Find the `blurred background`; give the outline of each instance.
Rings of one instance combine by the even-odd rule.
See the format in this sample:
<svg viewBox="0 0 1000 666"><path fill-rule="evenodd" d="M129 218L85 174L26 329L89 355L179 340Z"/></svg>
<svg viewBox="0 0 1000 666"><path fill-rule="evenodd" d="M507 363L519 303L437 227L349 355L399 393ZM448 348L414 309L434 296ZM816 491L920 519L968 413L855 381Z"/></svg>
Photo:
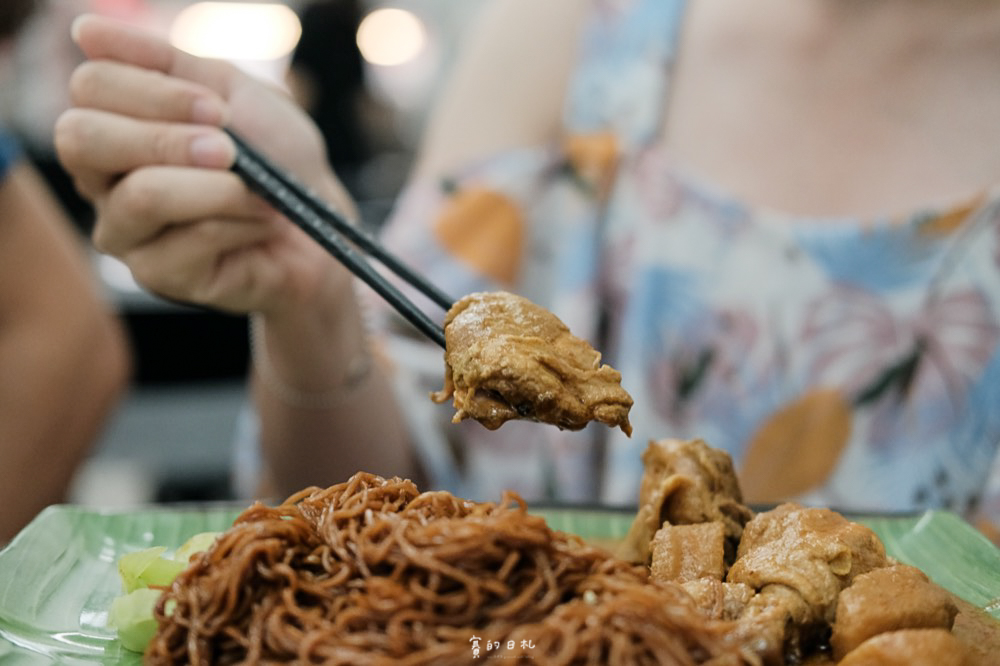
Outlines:
<svg viewBox="0 0 1000 666"><path fill-rule="evenodd" d="M94 223L91 208L79 198L55 157L52 142L52 124L68 104L67 80L82 57L69 37L71 23L80 13L97 13L118 18L169 37L177 47L196 54L229 60L254 75L286 89L316 118L325 134L331 161L359 203L365 223L375 228L383 222L406 176L428 107L448 68L464 29L480 6L482 0L408 0L388 3L369 0L201 1L188 0L48 0L17 41L0 92L0 120L20 138L85 237ZM135 356L135 377L128 397L75 481L71 499L85 505L112 507L150 502L203 501L244 498L250 490L241 485L240 441L254 436L244 385L248 364L246 319L167 303L140 290L123 264L94 252L92 261L109 299L127 326Z"/></svg>

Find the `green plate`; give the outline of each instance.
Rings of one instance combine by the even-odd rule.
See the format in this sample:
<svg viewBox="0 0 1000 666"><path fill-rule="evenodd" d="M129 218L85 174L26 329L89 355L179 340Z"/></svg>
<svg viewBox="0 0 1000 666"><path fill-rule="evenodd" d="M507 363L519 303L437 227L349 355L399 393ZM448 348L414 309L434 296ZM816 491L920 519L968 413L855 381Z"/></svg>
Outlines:
<svg viewBox="0 0 1000 666"><path fill-rule="evenodd" d="M192 509L160 508L119 512L105 512L60 505L45 510L0 553L0 664L140 664L139 656L122 649L106 625L107 611L113 598L121 592L115 563L122 554L154 545L175 548L195 532L224 530L241 510L231 506ZM1000 551L958 516L946 512L932 511L917 516L897 517L863 516L854 518L876 530L891 555L917 566L949 590L1000 619ZM618 539L626 535L632 515L621 511L551 508L535 510L554 528L594 539Z"/></svg>

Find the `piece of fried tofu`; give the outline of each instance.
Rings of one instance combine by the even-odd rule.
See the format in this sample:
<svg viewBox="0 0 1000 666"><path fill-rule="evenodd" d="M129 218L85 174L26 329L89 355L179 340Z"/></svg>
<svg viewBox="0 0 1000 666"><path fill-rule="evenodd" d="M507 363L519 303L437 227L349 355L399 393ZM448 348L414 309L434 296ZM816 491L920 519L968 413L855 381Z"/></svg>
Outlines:
<svg viewBox="0 0 1000 666"><path fill-rule="evenodd" d="M932 628L951 629L957 612L957 607L947 592L935 584L918 568L902 564L876 569L858 576L851 585L839 594L831 637L831 645L834 657L839 660L866 640L881 633L903 629Z"/></svg>
<svg viewBox="0 0 1000 666"><path fill-rule="evenodd" d="M664 524L655 534L652 543L651 575L654 579L681 583L707 577L716 580L722 580L725 574L725 525L718 521L683 525Z"/></svg>

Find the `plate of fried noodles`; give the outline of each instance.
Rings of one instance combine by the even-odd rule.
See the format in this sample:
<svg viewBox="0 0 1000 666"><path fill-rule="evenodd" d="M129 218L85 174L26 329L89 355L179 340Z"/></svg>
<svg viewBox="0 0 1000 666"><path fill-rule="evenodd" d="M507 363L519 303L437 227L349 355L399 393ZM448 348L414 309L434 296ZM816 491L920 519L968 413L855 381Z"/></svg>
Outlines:
<svg viewBox="0 0 1000 666"><path fill-rule="evenodd" d="M117 563L125 555L153 547L177 548L195 533L221 533L213 549L178 575L184 586L171 588L156 608L157 616L170 618L171 626L158 632L147 650L146 663L193 663L192 653L211 663L267 662L282 652L314 655L316 663L473 663L474 658L500 658L541 663L587 663L555 657L601 649L627 663L629 650L640 643L677 658L676 663L736 664L741 662L711 624L686 613L683 599L670 600L671 590L652 587L636 567L609 556L606 547L625 537L635 513L626 510L573 507L531 507L511 493L493 502L473 502L442 492L420 492L411 481L360 474L331 487L306 489L282 503L242 506L156 507L111 512L59 505L45 510L0 553L0 663L142 663L143 655L123 648L108 620L109 608L123 590ZM887 554L919 567L950 592L1000 619L1000 552L957 515L933 510L920 515L851 517L872 529L884 542ZM210 648L199 643L192 626L216 635Z"/></svg>

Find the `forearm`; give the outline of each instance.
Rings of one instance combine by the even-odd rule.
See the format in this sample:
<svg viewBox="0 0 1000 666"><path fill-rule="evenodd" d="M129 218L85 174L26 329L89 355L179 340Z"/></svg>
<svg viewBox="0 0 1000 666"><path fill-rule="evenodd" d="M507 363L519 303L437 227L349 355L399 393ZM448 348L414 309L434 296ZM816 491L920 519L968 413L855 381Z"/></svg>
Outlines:
<svg viewBox="0 0 1000 666"><path fill-rule="evenodd" d="M129 361L123 333L114 318L91 311L75 316L70 312L63 311L60 325L36 326L27 318L10 320L0 330L0 431L0 507L0 543L10 538L39 511L50 504L64 501L73 474L98 437L128 381Z"/></svg>
<svg viewBox="0 0 1000 666"><path fill-rule="evenodd" d="M418 478L418 472L406 428L384 368L375 358L357 305L349 288L337 287L337 296L326 296L312 306L278 316L254 315L254 396L261 424L260 438L273 491L283 496L309 485L330 485L344 480L358 471Z"/></svg>
<svg viewBox="0 0 1000 666"><path fill-rule="evenodd" d="M25 165L15 167L0 187L0 403L0 508L0 542L9 537L46 504L63 500L72 474L95 440L128 379L129 361L125 338L117 319L104 308L88 261L63 214L35 172Z"/></svg>

